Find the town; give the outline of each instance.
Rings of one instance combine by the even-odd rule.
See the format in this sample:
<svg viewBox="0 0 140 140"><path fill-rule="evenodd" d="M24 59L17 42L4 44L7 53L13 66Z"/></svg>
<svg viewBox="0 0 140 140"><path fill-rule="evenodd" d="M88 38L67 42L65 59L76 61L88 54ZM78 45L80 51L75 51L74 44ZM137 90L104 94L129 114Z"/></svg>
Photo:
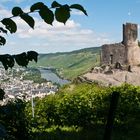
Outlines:
<svg viewBox="0 0 140 140"><path fill-rule="evenodd" d="M11 70L7 71L6 72L2 66L0 68L0 80L1 78L0 84L0 88L4 90L5 91L5 95L3 101L4 104L8 102L10 100L15 100L16 98L21 99L27 101L28 101L32 98L38 97L41 98L45 97L47 95L51 94L55 94L55 93L58 89L58 87L57 86L52 84L52 83L47 81L42 83L36 83L32 81L34 80L24 80L23 77L24 75L28 74L28 70L27 72L26 69L20 68L15 68ZM24 71L21 75L15 76L15 72L16 73L20 71Z"/></svg>

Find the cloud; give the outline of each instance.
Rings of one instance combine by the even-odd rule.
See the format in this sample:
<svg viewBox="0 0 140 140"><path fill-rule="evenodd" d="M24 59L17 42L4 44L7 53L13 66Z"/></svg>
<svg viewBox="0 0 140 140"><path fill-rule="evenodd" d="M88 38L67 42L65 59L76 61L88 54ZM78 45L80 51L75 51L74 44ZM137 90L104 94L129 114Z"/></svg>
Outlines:
<svg viewBox="0 0 140 140"><path fill-rule="evenodd" d="M0 19L2 19L6 17L10 17L12 15L10 11L4 8L4 6L0 4Z"/></svg>
<svg viewBox="0 0 140 140"><path fill-rule="evenodd" d="M47 36L49 36L61 34L67 34L68 32L77 28L81 26L80 25L79 23L76 23L72 20L68 20L65 26L64 24L63 24L56 21L54 21L53 26L47 24L37 18L35 18L35 28L34 30L29 27L22 19L18 18L14 21L17 23L18 28L17 35L21 38L27 38L38 37L36 36L40 35L39 38L43 38Z"/></svg>
<svg viewBox="0 0 140 140"><path fill-rule="evenodd" d="M53 26L47 25L46 23L42 22L38 19L36 19L36 26L34 30L30 28L27 29L27 25L20 20L18 20L20 27L18 30L17 35L20 38L25 39L29 39L34 40L32 39L40 40L40 42L43 42L42 44L40 43L39 46L44 46L47 48L48 46L52 46L56 48L57 51L58 49L58 45L61 49L61 46L68 46L65 48L72 46L76 46L74 47L78 49L81 47L88 47L99 46L103 44L110 43L110 40L104 35L100 35L94 32L93 30L89 29L83 29L81 25L73 20L68 20L68 23L67 21L66 25L60 23L56 21L54 22ZM45 39L47 43L47 45L43 45ZM25 27L26 25L26 29Z"/></svg>
<svg viewBox="0 0 140 140"><path fill-rule="evenodd" d="M7 41L7 45L3 47L8 47L8 49L10 45L10 50L12 50L12 52L16 52L19 53L19 51L24 51L32 49L37 51L40 52L48 52L65 51L69 51L87 47L90 47L99 46L103 44L110 43L111 41L107 35L97 33L92 30L87 28L83 28L81 24L72 20L68 20L65 26L64 24L54 21L53 26L47 24L42 21L39 17L36 16L34 17L35 21L35 28L34 30L29 27L29 25L20 18L15 18L13 19L17 24L18 29L16 33L12 35L9 35L9 37ZM9 17L11 13L7 10L5 10L1 5L0 7L1 15L5 17ZM3 49L2 47L1 52L2 52L9 50L5 48ZM25 10L29 9L28 8L27 6L24 10Z"/></svg>
<svg viewBox="0 0 140 140"><path fill-rule="evenodd" d="M80 24L73 21L74 20L69 20L66 25L64 25L55 21L53 26L48 25L38 20L36 20L36 26L34 30L28 27L28 26L24 21L18 20L18 30L16 34L17 38L23 42L25 42L19 46L21 46L25 44L24 49L31 49L31 48L39 52L45 52L70 51L82 48L89 47L99 46L103 44L110 43L110 41L106 36L100 35L99 35L92 30L90 29L83 29L81 25Z"/></svg>

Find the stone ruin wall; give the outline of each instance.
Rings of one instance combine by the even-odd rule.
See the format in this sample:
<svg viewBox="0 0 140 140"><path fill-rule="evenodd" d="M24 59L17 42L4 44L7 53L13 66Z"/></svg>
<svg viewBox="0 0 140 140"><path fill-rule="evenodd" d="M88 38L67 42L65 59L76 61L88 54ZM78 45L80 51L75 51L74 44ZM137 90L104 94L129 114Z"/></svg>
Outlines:
<svg viewBox="0 0 140 140"><path fill-rule="evenodd" d="M138 39L137 41L138 33L138 29L137 24L125 23L127 24L123 24L123 39L122 43L110 44L104 45L102 46L101 55L101 64L115 64L117 62L121 63L122 65L126 64L127 65L136 65L140 64L140 49L138 45Z"/></svg>
<svg viewBox="0 0 140 140"><path fill-rule="evenodd" d="M134 65L139 65L140 63L140 48L137 46L133 46L135 47L131 47L126 49L127 55L127 62L126 60L127 64Z"/></svg>
<svg viewBox="0 0 140 140"><path fill-rule="evenodd" d="M140 64L140 47L138 45L138 39L137 41L138 35L138 28L137 24L126 23L126 25L123 25L123 41L122 41L123 43L126 47L127 59L127 63L132 65L136 65Z"/></svg>
<svg viewBox="0 0 140 140"><path fill-rule="evenodd" d="M118 62L122 64L126 63L126 53L125 49L126 50L124 45L120 43L115 43L117 44L109 44L109 45L107 44L102 46L102 51L103 53L101 55L102 59L102 63L100 64L107 64L105 65L110 64L116 64L114 63Z"/></svg>
<svg viewBox="0 0 140 140"><path fill-rule="evenodd" d="M138 34L138 29L137 24L125 23L127 24L123 24L123 41L122 42L125 46L129 47L138 46L138 40L137 42Z"/></svg>

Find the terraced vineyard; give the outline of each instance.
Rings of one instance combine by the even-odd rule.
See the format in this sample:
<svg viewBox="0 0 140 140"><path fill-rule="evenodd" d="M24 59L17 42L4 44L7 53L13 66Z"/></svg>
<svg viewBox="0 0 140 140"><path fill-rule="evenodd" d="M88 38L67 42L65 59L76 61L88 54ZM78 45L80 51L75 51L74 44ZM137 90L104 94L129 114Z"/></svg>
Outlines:
<svg viewBox="0 0 140 140"><path fill-rule="evenodd" d="M41 66L46 67L51 67L56 68L59 75L66 78L71 79L72 79L90 70L93 66L98 65L99 65L99 61L100 57L99 52L100 54L100 47L91 47L93 48L88 48L75 51L69 52L60 53L44 54L40 54L39 56L39 60L37 64L31 63L31 66L37 67Z"/></svg>

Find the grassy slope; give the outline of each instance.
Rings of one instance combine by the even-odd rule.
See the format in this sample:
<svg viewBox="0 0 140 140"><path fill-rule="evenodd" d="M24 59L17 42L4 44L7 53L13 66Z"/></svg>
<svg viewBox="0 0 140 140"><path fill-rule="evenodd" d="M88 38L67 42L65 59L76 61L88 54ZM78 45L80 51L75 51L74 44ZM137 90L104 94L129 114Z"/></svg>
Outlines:
<svg viewBox="0 0 140 140"><path fill-rule="evenodd" d="M66 77L64 78L72 79L85 72L89 70L94 66L99 64L99 53L100 47L95 47L93 48L88 48L71 52L62 53L46 54L40 54L39 59L39 60L36 66L53 67L57 68L59 71L59 73L60 75Z"/></svg>

